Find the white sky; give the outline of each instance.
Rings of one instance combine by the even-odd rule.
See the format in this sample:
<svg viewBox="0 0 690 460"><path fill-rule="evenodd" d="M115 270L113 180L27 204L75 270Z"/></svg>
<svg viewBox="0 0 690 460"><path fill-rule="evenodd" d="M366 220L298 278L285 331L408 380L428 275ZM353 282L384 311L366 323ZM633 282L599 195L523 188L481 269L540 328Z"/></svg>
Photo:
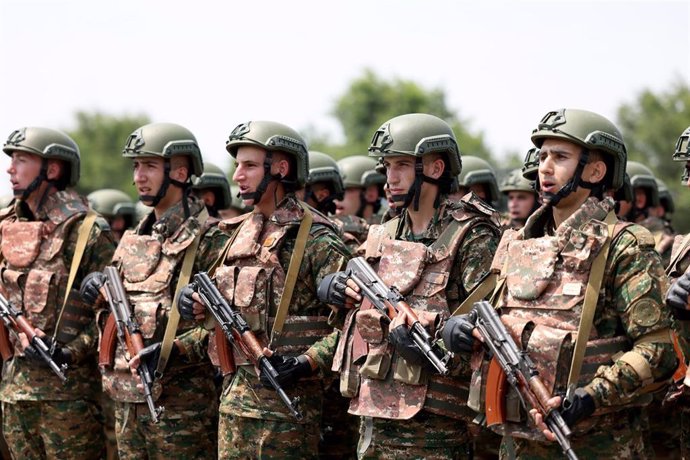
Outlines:
<svg viewBox="0 0 690 460"><path fill-rule="evenodd" d="M146 113L153 121L172 121L192 129L207 159L227 169L230 162L223 145L234 125L254 118L280 121L299 130L311 126L331 134L335 141L342 138L338 123L330 114L336 99L368 67L385 79L397 77L414 81L429 89L444 88L449 106L483 132L496 158L502 158L508 151L527 151L530 132L546 111L563 107L585 108L615 119L617 106L631 101L644 87L663 92L675 79L690 79L690 3L686 1L464 1L408 0L289 1L67 0L0 0L0 136L3 141L12 130L29 124L66 129L74 128L76 110L98 110L114 115ZM0 194L9 193L8 182L0 177ZM0 154L0 168L6 169L7 158Z"/></svg>

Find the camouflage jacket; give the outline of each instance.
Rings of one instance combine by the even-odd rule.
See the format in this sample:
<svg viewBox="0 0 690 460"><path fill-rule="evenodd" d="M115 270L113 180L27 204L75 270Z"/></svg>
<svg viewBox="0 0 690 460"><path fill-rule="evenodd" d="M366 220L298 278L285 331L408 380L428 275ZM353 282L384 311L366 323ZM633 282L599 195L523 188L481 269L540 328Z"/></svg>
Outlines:
<svg viewBox="0 0 690 460"><path fill-rule="evenodd" d="M658 217L649 217L638 223L651 232L654 238L656 251L660 254L663 266L666 267L670 263L675 234L667 221Z"/></svg>
<svg viewBox="0 0 690 460"><path fill-rule="evenodd" d="M529 218L527 224L520 232L505 231L492 266L506 282L498 296L496 306L501 308L502 319L519 343L524 343L548 388L554 392L564 391L584 297L593 261L611 235L609 226L603 222L609 212L613 211L613 200L590 198L555 230L549 207L542 207ZM662 382L672 374L677 363L669 335L670 315L663 300L668 284L650 233L639 225L619 222L614 226L613 237L605 263L603 279L579 382L595 399L599 414L609 412L613 406L620 408L643 403L644 398L640 399L640 390L655 382ZM579 426L580 431L590 428L596 421L595 417Z"/></svg>
<svg viewBox="0 0 690 460"><path fill-rule="evenodd" d="M229 234L236 234L222 266L216 271L215 281L226 299L237 307L250 325L260 341L268 343L274 317L282 295L285 278L295 246L297 232L304 215L302 204L289 194L268 219L256 212L223 222L220 227ZM299 270L282 336L272 346L279 354L290 355L306 353L323 369L330 367L335 341L330 335L333 329L326 321L331 309L317 299L316 292L318 285L326 275L344 269L351 255L338 236L329 220L313 208L309 208L314 218ZM237 373L221 396L221 412L237 416L273 420L294 420L274 391L261 386L252 366L243 365L248 360L235 352L236 363L240 365ZM300 394L305 423L313 422L319 418L322 397L321 382L316 379L302 379L297 387L287 390L291 397Z"/></svg>
<svg viewBox="0 0 690 460"><path fill-rule="evenodd" d="M21 310L32 325L41 329L50 337L56 335L59 343L70 350L74 362L67 371L68 381L63 385L48 368L40 367L24 358L16 346L14 358L4 363L0 397L3 401L12 402L23 400L61 400L94 399L99 391L99 377L96 365L96 354L98 334L95 322L95 310L83 302L78 292L83 277L90 272L100 270L108 263L115 249L115 244L107 222L99 217L90 233L57 334L55 329L58 316L64 299L68 276L78 237L78 230L88 209L86 200L70 189L51 194L37 213L30 220L23 217L20 202L13 208L6 208L0 222L2 257L2 289L13 306Z"/></svg>
<svg viewBox="0 0 690 460"><path fill-rule="evenodd" d="M444 200L426 230L420 235L413 235L407 212L383 225L371 227L365 246L365 256L376 268L384 283L397 288L424 323L428 323L432 334L489 271L491 259L499 238L498 215L472 194L468 194L459 201ZM394 352L388 341L388 328L380 313L365 302L358 311L354 311L348 316L333 364L333 370L341 372L340 388L344 396L351 397L350 414L393 419L410 419L422 409L452 417L467 419L474 416L465 406L468 390L469 374L459 375L461 363L454 363L457 379L427 373L423 366L411 364Z"/></svg>
<svg viewBox="0 0 690 460"><path fill-rule="evenodd" d="M209 219L202 226L198 219L204 207L203 202L195 198L189 198L190 217L185 219L183 205L181 201L171 207L156 221L153 212L133 230L125 231L112 262L119 270L134 316L140 327L146 345L161 341L165 331L184 257L197 235L201 234L199 245L194 257L192 275L199 271L208 271L214 262L220 258L227 236L212 224L218 220ZM195 399L201 404L213 395L213 368L206 354L208 334L204 328L194 322L180 319L176 334L176 345L184 349L183 357L169 361L162 379L156 381L154 390L164 407L193 404ZM137 380L132 377L128 365L129 355L118 343L113 364L102 368L104 389L114 400L124 402L144 402L143 393L136 388Z"/></svg>

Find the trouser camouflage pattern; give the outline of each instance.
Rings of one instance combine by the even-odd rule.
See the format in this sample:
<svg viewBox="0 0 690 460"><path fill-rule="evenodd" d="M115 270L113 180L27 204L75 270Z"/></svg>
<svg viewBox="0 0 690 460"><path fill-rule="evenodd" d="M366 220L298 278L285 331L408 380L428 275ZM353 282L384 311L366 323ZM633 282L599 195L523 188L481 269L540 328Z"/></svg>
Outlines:
<svg viewBox="0 0 690 460"><path fill-rule="evenodd" d="M358 459L461 459L470 458L471 449L465 424L462 421L422 411L410 420L391 420L367 417L362 417L360 425L360 437L358 445Z"/></svg>
<svg viewBox="0 0 690 460"><path fill-rule="evenodd" d="M115 432L115 428L114 401L104 393L101 393L100 402L104 423L104 434L106 446L106 460L115 460L118 458L117 451L117 445Z"/></svg>
<svg viewBox="0 0 690 460"><path fill-rule="evenodd" d="M152 423L147 404L124 403L115 402L115 424L118 452L120 459L167 459L212 459L216 457L217 446L216 427L214 423L214 414L217 410L217 405L212 404L202 410L171 407L165 409L157 424Z"/></svg>
<svg viewBox="0 0 690 460"><path fill-rule="evenodd" d="M319 444L319 459L352 459L356 457L356 447L358 436L359 417L348 414L350 400L341 395L339 389L339 382L337 379L333 384L329 385L325 391L323 402L321 430L321 436Z"/></svg>
<svg viewBox="0 0 690 460"><path fill-rule="evenodd" d="M235 417L221 413L218 430L219 434L218 455L219 459L244 459L249 458L272 459L316 459L318 455L319 429L318 423L302 424L289 421L266 420L244 417Z"/></svg>
<svg viewBox="0 0 690 460"><path fill-rule="evenodd" d="M2 402L4 436L15 459L39 459L54 458L75 459L79 458L90 459L100 459L104 453L104 443L102 423L98 405L89 401L78 400L76 401L21 401L13 404Z"/></svg>
<svg viewBox="0 0 690 460"><path fill-rule="evenodd" d="M646 449L642 432L643 426L640 408L632 408L606 416L607 422L596 426L589 432L575 435L571 439L572 448L580 460L615 459L648 459L648 449ZM558 443L547 443L514 438L514 458L518 460L536 460L562 458L563 454ZM513 459L506 442L502 442L500 453L500 459Z"/></svg>

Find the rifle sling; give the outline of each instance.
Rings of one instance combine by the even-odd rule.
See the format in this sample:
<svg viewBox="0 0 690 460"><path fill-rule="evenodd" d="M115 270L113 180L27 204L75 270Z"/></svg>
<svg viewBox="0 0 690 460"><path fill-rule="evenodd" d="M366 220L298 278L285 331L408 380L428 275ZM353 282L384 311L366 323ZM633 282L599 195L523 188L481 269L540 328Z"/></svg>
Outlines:
<svg viewBox="0 0 690 460"><path fill-rule="evenodd" d="M65 294L53 334L53 343L55 343L65 308L78 270L90 235L98 215L94 210L89 209L78 230L78 236L73 256L71 261L69 274Z"/></svg>
<svg viewBox="0 0 690 460"><path fill-rule="evenodd" d="M581 316L568 378L568 389L573 385L577 385L579 380L588 339L593 325L593 321L600 291L604 276L604 270L611 243L615 236L614 233L617 220L615 213L609 212L604 221L608 227L608 234L609 236L593 262L588 282L585 293Z"/></svg>
<svg viewBox="0 0 690 460"><path fill-rule="evenodd" d="M271 339L269 344L269 348L273 348L281 337L289 306L305 250L307 240L312 226L313 216L310 210L302 202L298 202L304 211L304 215L299 227L293 251L287 271L285 284L275 318L271 333Z"/></svg>
<svg viewBox="0 0 690 460"><path fill-rule="evenodd" d="M480 283L473 288L463 302L452 312L451 316L454 316L468 313L472 308L474 304L486 298L486 296L494 290L496 286L498 275L494 272L489 272L482 280Z"/></svg>
<svg viewBox="0 0 690 460"><path fill-rule="evenodd" d="M203 228L209 215L205 207L204 207L197 218L199 225L199 231L192 243L186 250L181 269L172 300L172 307L169 313L163 340L161 344L161 349L155 373L155 378L161 379L165 369L172 350L180 318L177 302L178 293L184 286L188 284L191 278L195 258L198 247L203 234Z"/></svg>

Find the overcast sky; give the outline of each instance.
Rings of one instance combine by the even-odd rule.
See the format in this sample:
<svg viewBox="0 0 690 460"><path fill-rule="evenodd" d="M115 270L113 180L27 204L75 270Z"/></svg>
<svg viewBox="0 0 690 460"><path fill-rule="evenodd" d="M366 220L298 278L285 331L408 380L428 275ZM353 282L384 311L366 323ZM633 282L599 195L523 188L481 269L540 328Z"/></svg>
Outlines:
<svg viewBox="0 0 690 460"><path fill-rule="evenodd" d="M223 145L234 125L254 118L281 121L299 130L312 126L338 140L343 137L336 120L330 114L335 101L367 67L383 77L413 80L428 89L443 88L449 106L483 133L497 159L512 151L527 151L530 132L545 112L562 107L591 109L615 120L617 107L645 88L662 91L679 78L687 82L690 75L690 7L688 1L445 1L423 0L273 1L190 1L0 0L0 136L4 139L14 129L31 124L66 129L74 128L76 110L97 110L114 115L146 113L152 120L176 122L194 131L206 158L226 169L230 162ZM0 194L9 192L5 174L0 180ZM3 173L8 162L3 154L0 163Z"/></svg>

